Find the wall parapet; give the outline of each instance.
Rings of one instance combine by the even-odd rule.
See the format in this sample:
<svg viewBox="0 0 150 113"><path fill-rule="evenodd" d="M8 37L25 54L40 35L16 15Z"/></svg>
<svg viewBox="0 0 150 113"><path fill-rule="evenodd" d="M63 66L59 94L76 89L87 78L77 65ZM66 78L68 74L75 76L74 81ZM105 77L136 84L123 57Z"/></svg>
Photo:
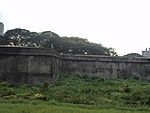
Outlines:
<svg viewBox="0 0 150 113"><path fill-rule="evenodd" d="M97 62L95 61L100 62L114 62L127 63L125 62L132 63L150 63L150 58L138 57L131 58L119 56L110 56L96 55L79 55L75 54L77 55L67 54L63 54L65 55L61 55L61 56L64 61L69 61L67 60L74 61L90 61Z"/></svg>
<svg viewBox="0 0 150 113"><path fill-rule="evenodd" d="M12 47L8 46L0 46L0 55L16 55L31 56L51 56L56 57L60 59L61 59L60 54L56 51L52 49L48 48L42 48L28 47L14 47L10 46Z"/></svg>

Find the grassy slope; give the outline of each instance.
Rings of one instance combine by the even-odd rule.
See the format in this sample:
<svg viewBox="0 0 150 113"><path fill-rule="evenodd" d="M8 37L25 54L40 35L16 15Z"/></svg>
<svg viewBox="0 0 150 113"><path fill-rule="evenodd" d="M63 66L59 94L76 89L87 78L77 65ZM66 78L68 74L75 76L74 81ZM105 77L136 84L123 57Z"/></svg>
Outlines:
<svg viewBox="0 0 150 113"><path fill-rule="evenodd" d="M13 113L22 112L26 113L35 112L35 111L40 113L44 112L46 113L50 112L57 113L71 113L69 112L76 113L76 112L83 113L95 113L100 112L105 113L111 112L118 113L123 110L125 113L136 112L143 113L150 112L150 83L145 81L127 80L105 80L96 78L90 79L92 78L86 78L80 77L76 75L63 75L57 83L52 85L49 85L46 83L42 85L37 85L31 86L28 85L16 86L3 82L0 83L0 98L1 96L0 103L0 112L4 112ZM62 104L67 103L69 104Z"/></svg>

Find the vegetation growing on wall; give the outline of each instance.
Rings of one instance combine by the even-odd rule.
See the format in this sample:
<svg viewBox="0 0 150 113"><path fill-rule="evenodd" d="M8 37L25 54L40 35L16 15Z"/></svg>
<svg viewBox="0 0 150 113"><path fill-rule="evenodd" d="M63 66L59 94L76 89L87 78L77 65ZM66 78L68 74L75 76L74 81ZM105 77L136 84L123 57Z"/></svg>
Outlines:
<svg viewBox="0 0 150 113"><path fill-rule="evenodd" d="M34 32L30 32L29 30L17 28L18 29L13 29L8 31L3 35L5 36L0 36L0 44L3 45L15 46L32 47L41 47L52 48L56 50L61 53L68 54L84 54L101 55L116 56L117 54L113 48L109 48L105 47L104 46L100 44L94 43L89 42L87 39L76 37L61 37L55 33L50 31L45 31L41 33Z"/></svg>

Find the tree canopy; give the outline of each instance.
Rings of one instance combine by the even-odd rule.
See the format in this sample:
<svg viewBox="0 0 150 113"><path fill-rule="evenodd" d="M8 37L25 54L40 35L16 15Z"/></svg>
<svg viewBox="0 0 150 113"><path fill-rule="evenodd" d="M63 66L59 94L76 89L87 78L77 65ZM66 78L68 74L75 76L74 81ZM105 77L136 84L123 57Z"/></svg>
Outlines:
<svg viewBox="0 0 150 113"><path fill-rule="evenodd" d="M123 56L125 57L132 58L137 57L141 57L143 56L137 53L130 53Z"/></svg>
<svg viewBox="0 0 150 113"><path fill-rule="evenodd" d="M101 44L94 43L90 42L86 39L85 38L73 37L61 37L57 34L53 32L49 31L45 31L41 33L34 32L30 32L29 30L17 28L15 29L9 30L2 36L0 36L0 45L16 46L31 47L37 47L52 48L61 53L66 54L82 54L99 55L116 56L117 54L113 48L109 48L105 47Z"/></svg>

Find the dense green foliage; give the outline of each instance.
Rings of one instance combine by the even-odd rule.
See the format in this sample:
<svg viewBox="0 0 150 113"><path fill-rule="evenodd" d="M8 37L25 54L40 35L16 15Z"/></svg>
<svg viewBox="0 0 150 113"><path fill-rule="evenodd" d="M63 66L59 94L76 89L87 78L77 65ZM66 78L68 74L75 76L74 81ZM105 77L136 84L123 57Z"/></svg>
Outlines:
<svg viewBox="0 0 150 113"><path fill-rule="evenodd" d="M102 106L111 106L136 107L149 106L150 108L150 83L145 81L127 80L121 80L123 79L115 80L105 80L97 78L86 78L75 75L65 75L61 76L60 80L54 84L49 85L48 83L44 83L43 85L23 85L19 86L9 84L5 82L1 82L0 85L0 95L1 99L5 99L30 100L36 100L49 101L54 100L58 102L68 103L75 104L97 105Z"/></svg>
<svg viewBox="0 0 150 113"><path fill-rule="evenodd" d="M87 40L87 39L76 37L61 37L55 33L50 31L46 31L41 33L33 32L28 31L30 30L22 29L13 29L8 31L3 35L5 36L0 36L0 45L18 46L29 47L41 47L52 48L59 52L59 53L70 54L85 54L102 55L106 55L110 56L110 55L114 56L117 55L113 48L107 48L101 45L102 44L92 43Z"/></svg>
<svg viewBox="0 0 150 113"><path fill-rule="evenodd" d="M77 75L61 75L59 81L54 84L50 84L46 83L39 85L13 85L6 82L0 82L0 113L27 113L50 113L48 112L57 113L94 113L106 113L110 112L115 113L150 113L150 82L146 81L129 80L129 79L125 80L121 79L115 80L106 80L98 78L81 77Z"/></svg>

